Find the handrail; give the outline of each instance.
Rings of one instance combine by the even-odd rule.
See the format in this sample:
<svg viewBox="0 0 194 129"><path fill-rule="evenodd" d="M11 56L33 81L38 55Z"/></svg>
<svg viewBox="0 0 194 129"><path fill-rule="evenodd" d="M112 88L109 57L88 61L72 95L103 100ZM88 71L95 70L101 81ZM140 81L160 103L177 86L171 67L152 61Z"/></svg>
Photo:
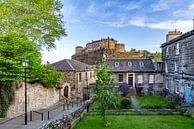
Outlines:
<svg viewBox="0 0 194 129"><path fill-rule="evenodd" d="M33 111L34 110L30 111L30 121L32 121L32 116L33 118L32 114L33 112L41 115L41 120L43 120L43 112Z"/></svg>

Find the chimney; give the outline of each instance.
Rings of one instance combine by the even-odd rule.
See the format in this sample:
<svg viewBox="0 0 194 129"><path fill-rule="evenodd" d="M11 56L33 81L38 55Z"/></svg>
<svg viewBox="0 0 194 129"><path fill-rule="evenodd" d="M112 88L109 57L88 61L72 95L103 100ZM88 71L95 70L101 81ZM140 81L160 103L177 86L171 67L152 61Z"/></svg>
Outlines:
<svg viewBox="0 0 194 129"><path fill-rule="evenodd" d="M173 39L183 34L182 33L182 32L176 30L176 29L173 31L169 31L167 35L166 36L166 41L172 40Z"/></svg>
<svg viewBox="0 0 194 129"><path fill-rule="evenodd" d="M194 28L194 18L192 19L193 21L193 30Z"/></svg>

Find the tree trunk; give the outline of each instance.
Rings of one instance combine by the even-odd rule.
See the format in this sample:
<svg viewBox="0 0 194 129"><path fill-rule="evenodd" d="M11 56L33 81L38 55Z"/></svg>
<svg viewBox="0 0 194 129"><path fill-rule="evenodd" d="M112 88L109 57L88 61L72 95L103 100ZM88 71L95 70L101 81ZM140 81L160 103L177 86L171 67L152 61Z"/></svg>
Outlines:
<svg viewBox="0 0 194 129"><path fill-rule="evenodd" d="M103 114L102 112L103 118L103 126L106 126L106 112L105 114L106 110L103 110Z"/></svg>

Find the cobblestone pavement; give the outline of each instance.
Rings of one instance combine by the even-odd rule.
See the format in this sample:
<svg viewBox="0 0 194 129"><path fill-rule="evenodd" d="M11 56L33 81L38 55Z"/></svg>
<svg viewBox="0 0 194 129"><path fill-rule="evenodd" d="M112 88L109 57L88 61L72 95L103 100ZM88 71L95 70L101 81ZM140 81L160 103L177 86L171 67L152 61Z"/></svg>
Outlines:
<svg viewBox="0 0 194 129"><path fill-rule="evenodd" d="M19 116L15 118L9 119L1 119L0 122L0 129L37 129L43 125L56 119L61 117L65 114L69 114L75 111L80 108L83 104L73 104L73 108L72 105L71 103L68 107L70 108L68 110L66 104L64 109L63 105L62 105L55 107L47 108L49 109L40 110L37 112L43 112L43 120L41 120L42 118L41 114L40 114L33 112L32 115L32 121L30 121L30 113L28 113L28 124L26 125L24 125L24 115ZM48 121L48 110L49 112L49 117L50 117Z"/></svg>

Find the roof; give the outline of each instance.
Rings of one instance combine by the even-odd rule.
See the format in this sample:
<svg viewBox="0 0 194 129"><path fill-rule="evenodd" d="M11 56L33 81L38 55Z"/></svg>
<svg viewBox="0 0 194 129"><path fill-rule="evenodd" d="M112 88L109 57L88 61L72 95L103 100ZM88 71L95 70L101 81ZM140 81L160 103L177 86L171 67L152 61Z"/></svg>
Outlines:
<svg viewBox="0 0 194 129"><path fill-rule="evenodd" d="M130 59L116 58L109 58L111 59L107 59L106 62L113 70L113 72L154 72L156 71L153 60L151 59L134 58Z"/></svg>
<svg viewBox="0 0 194 129"><path fill-rule="evenodd" d="M186 38L190 36L194 35L194 29L181 35L177 37L162 44L161 47L164 47L168 45L173 44L173 43Z"/></svg>
<svg viewBox="0 0 194 129"><path fill-rule="evenodd" d="M92 66L81 62L76 60L70 59L66 59L59 61L52 64L52 65L56 70L63 71L83 71L92 69Z"/></svg>

